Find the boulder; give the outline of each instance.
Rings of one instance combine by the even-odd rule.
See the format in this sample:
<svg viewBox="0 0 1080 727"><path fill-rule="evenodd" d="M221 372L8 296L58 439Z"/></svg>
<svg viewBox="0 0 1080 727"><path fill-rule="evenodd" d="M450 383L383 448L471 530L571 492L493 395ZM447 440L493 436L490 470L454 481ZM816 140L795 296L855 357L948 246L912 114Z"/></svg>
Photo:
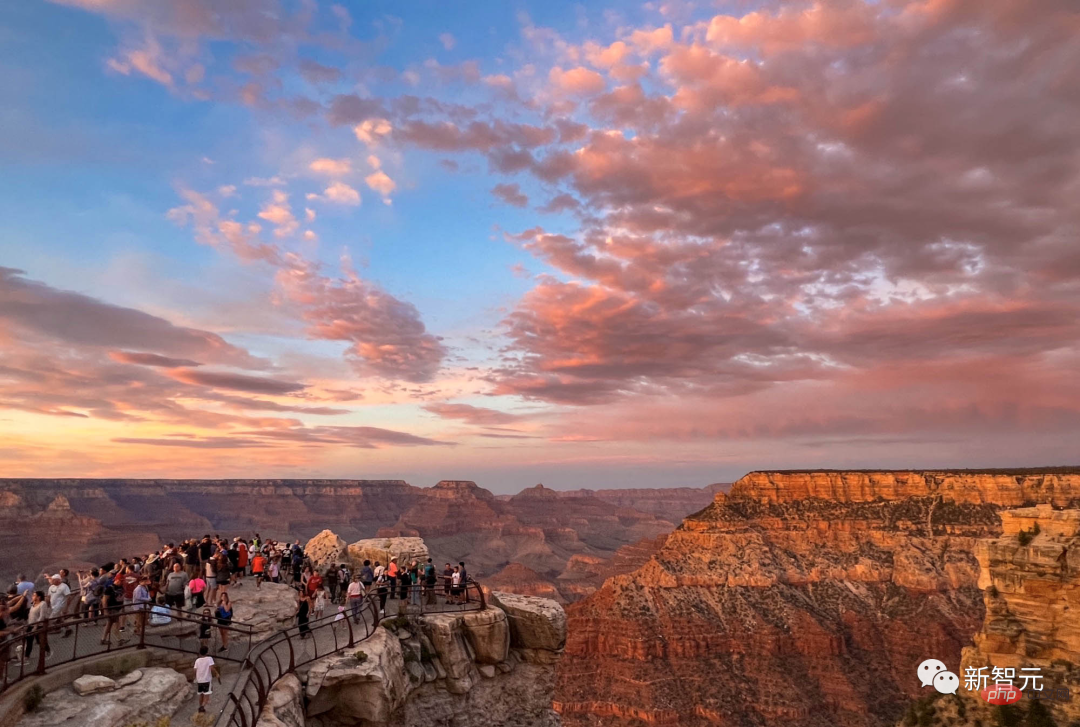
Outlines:
<svg viewBox="0 0 1080 727"><path fill-rule="evenodd" d="M47 694L38 712L23 715L18 727L122 727L141 724L157 725L161 720L170 719L182 703L193 696L193 691L184 676L171 669L158 667L141 668L142 676L138 681L116 689L92 694L76 699L65 688Z"/></svg>
<svg viewBox="0 0 1080 727"><path fill-rule="evenodd" d="M331 564L336 565L346 561L348 546L344 540L330 530L325 529L308 541L304 549L304 553L312 562L315 568L321 572L325 571Z"/></svg>
<svg viewBox="0 0 1080 727"><path fill-rule="evenodd" d="M496 671L495 667L491 665L482 665L477 668L479 672L483 677L491 679L495 677Z"/></svg>
<svg viewBox="0 0 1080 727"><path fill-rule="evenodd" d="M73 690L80 696L85 696L101 692L114 690L117 685L114 680L104 676L94 675L85 675L75 679L72 685Z"/></svg>
<svg viewBox="0 0 1080 727"><path fill-rule="evenodd" d="M124 687L133 684L141 679L143 675L141 670L136 669L122 676L116 680L117 687Z"/></svg>
<svg viewBox="0 0 1080 727"><path fill-rule="evenodd" d="M506 612L497 608L490 607L480 611L463 612L460 617L476 662L483 664L497 664L507 658L510 644L510 635Z"/></svg>
<svg viewBox="0 0 1080 727"><path fill-rule="evenodd" d="M406 672L401 642L387 630L380 628L369 638L358 645L357 649L316 662L309 671L307 687L308 705L307 714L312 717L328 713L330 721L347 724L388 722L395 711L402 705L409 690L409 678ZM355 657L356 651L363 651L367 657L359 662Z"/></svg>
<svg viewBox="0 0 1080 727"><path fill-rule="evenodd" d="M492 593L494 604L504 611L508 617L512 644L515 648L559 651L565 646L567 630L566 614L561 605L552 600L497 591Z"/></svg>
<svg viewBox="0 0 1080 727"><path fill-rule="evenodd" d="M459 614L426 614L420 621L423 632L431 644L439 661L449 680L455 680L469 682L472 662L468 649L463 622Z"/></svg>
<svg viewBox="0 0 1080 727"><path fill-rule="evenodd" d="M391 557L396 557L399 564L404 566L414 559L419 563L425 562L429 556L428 548L420 537L391 537L389 538L375 538L359 540L349 545L347 550L354 572L360 567L365 559L372 561L373 566L376 561L385 566L389 561Z"/></svg>
<svg viewBox="0 0 1080 727"><path fill-rule="evenodd" d="M287 674L275 683L268 694L267 702L260 715L255 727L305 727L305 717L303 703L303 687L298 677L294 674Z"/></svg>
<svg viewBox="0 0 1080 727"><path fill-rule="evenodd" d="M253 579L246 579L239 587L233 586L229 588L229 595L234 607L234 621L251 625L265 637L271 633L293 624L298 602L296 591L286 585L266 582L256 589Z"/></svg>

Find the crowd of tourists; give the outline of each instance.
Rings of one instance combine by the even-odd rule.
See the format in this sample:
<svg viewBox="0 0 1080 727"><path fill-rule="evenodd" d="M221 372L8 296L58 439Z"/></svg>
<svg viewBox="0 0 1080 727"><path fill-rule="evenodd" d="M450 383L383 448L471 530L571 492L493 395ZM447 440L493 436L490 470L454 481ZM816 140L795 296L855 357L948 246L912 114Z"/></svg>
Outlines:
<svg viewBox="0 0 1080 727"><path fill-rule="evenodd" d="M466 563L446 563L440 574L430 559L399 564L395 556L386 563L366 559L354 573L346 562L317 568L304 552L298 540L291 544L262 539L257 532L252 538L236 537L230 542L215 535L169 544L146 556L125 558L73 575L65 567L31 580L21 573L0 600L0 650L0 662L5 668L9 659L31 658L36 643L46 650L46 659L51 646L42 636L47 628L51 638L71 636L70 624L80 618L102 623L101 644L122 645L142 635L148 625L165 625L178 616L197 621L200 649L227 651L234 610L229 592L251 578L256 589L266 582L291 584L298 592L296 619L301 639L310 636L309 622L337 613L337 620L350 617L359 622L365 596L375 594L383 616L388 598L409 605L434 604L440 591L448 604L468 602Z"/></svg>

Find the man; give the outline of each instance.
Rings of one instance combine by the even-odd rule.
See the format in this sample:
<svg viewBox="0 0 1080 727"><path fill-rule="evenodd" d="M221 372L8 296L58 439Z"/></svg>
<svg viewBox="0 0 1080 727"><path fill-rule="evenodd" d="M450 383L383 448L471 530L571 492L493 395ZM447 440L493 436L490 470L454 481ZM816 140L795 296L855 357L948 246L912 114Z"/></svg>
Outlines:
<svg viewBox="0 0 1080 727"><path fill-rule="evenodd" d="M375 579L375 574L371 566L371 560L364 560L363 565L360 570L359 573L360 580L366 589L370 588Z"/></svg>
<svg viewBox="0 0 1080 727"><path fill-rule="evenodd" d="M246 574L249 561L249 549L246 543L243 539L239 539L237 547L238 551L238 569L237 578L243 578Z"/></svg>
<svg viewBox="0 0 1080 727"><path fill-rule="evenodd" d="M188 584L190 579L179 563L175 563L172 568L172 571L167 574L165 578L164 592L166 605L178 611L183 610L184 606L185 588Z"/></svg>
<svg viewBox="0 0 1080 727"><path fill-rule="evenodd" d="M61 574L57 573L50 577L51 584L47 592L49 608L49 619L56 620L61 618L65 615L66 609L71 592L68 584L64 583ZM70 634L70 628L63 634L66 636Z"/></svg>
<svg viewBox="0 0 1080 727"><path fill-rule="evenodd" d="M266 569L266 557L259 551L257 549L251 563L252 573L256 580L256 588L260 587L265 575Z"/></svg>
<svg viewBox="0 0 1080 727"><path fill-rule="evenodd" d="M120 587L122 591L123 606L131 606L134 602L134 593L139 584L140 579L133 566L128 566L121 575L120 582ZM126 617L122 615L120 621L120 631L123 632L126 627Z"/></svg>
<svg viewBox="0 0 1080 727"><path fill-rule="evenodd" d="M203 538L198 547L199 556L201 565L208 561L214 553L214 549L209 536L207 533Z"/></svg>
<svg viewBox="0 0 1080 727"><path fill-rule="evenodd" d="M396 556L391 557L385 574L387 578L389 588L390 598L394 600L397 588L397 581L399 574L399 569Z"/></svg>
<svg viewBox="0 0 1080 727"><path fill-rule="evenodd" d="M426 596L426 603L429 605L436 605L435 589L437 581L436 571L433 562L432 558L429 557L424 567L423 579L424 587L424 592Z"/></svg>
<svg viewBox="0 0 1080 727"><path fill-rule="evenodd" d="M459 562L460 574L460 584L462 591L462 599L464 603L468 603L469 599L468 578L464 562Z"/></svg>
<svg viewBox="0 0 1080 727"><path fill-rule="evenodd" d="M200 561L199 544L194 540L190 540L184 550L185 564L185 568L189 578L195 578L199 573L200 567Z"/></svg>
<svg viewBox="0 0 1080 727"><path fill-rule="evenodd" d="M34 583L28 580L24 574L20 573L18 576L16 583L17 595L21 596L32 593L35 590Z"/></svg>
<svg viewBox="0 0 1080 727"><path fill-rule="evenodd" d="M198 713L205 713L205 707L209 703L212 692L212 679L216 676L220 684L221 680L219 671L212 657L208 656L210 650L205 645L200 647L199 652L200 656L194 661L195 681L199 702Z"/></svg>

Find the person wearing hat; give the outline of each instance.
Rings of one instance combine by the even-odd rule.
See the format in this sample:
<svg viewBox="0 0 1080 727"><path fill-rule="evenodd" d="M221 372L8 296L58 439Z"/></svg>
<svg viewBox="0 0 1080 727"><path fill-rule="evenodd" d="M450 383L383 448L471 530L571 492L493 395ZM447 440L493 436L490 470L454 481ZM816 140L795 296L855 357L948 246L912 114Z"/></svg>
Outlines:
<svg viewBox="0 0 1080 727"><path fill-rule="evenodd" d="M65 612L71 592L70 587L63 581L62 574L58 573L51 576L50 583L47 593L49 608L49 618L53 620L61 619L65 614ZM67 636L72 632L68 628L63 635Z"/></svg>

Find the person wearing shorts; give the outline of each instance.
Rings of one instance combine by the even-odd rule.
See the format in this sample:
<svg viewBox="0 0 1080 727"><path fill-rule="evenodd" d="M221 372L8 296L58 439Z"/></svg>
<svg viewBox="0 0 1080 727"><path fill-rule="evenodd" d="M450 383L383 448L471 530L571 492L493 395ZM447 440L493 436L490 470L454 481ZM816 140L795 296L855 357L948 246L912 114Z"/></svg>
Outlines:
<svg viewBox="0 0 1080 727"><path fill-rule="evenodd" d="M196 659L194 664L196 688L199 699L198 712L204 713L212 695L212 679L217 674L220 684L220 675L213 659L209 654L208 646L201 646L199 652L200 656Z"/></svg>

